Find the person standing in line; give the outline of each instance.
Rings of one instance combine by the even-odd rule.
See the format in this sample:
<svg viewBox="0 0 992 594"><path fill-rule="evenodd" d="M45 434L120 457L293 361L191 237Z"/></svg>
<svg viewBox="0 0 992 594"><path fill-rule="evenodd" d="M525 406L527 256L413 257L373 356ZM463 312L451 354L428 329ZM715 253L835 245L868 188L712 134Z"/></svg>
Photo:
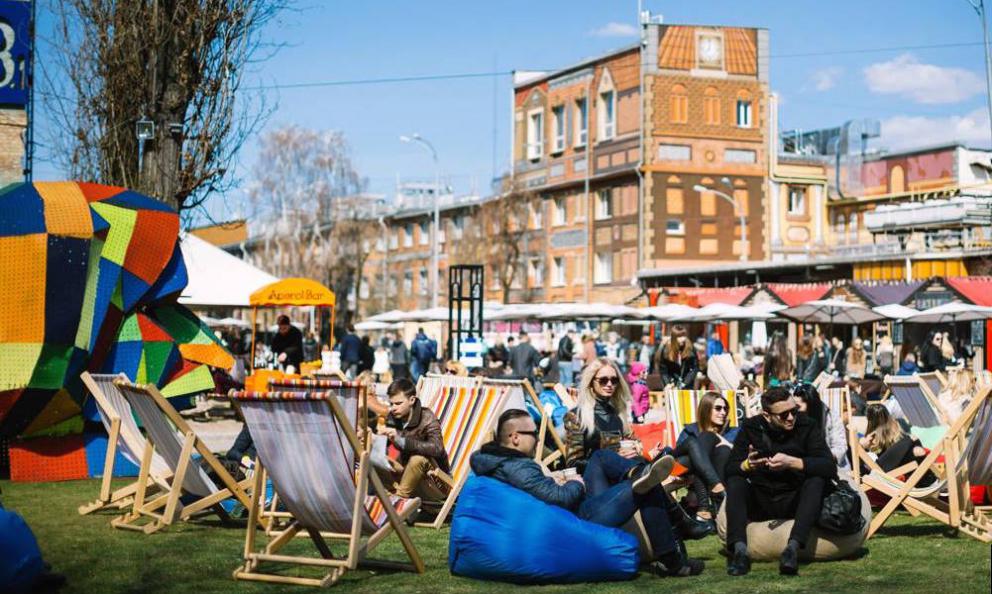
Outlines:
<svg viewBox="0 0 992 594"><path fill-rule="evenodd" d="M388 338L389 358L393 381L410 377L410 351L404 342L395 334L390 334Z"/></svg>
<svg viewBox="0 0 992 594"><path fill-rule="evenodd" d="M349 324L346 328L346 332L340 343L340 349L341 367L349 379L353 379L357 376L362 360L362 356L363 346L361 340L355 333L354 326Z"/></svg>
<svg viewBox="0 0 992 594"><path fill-rule="evenodd" d="M414 384L416 384L421 376L429 371L430 365L436 356L436 343L432 346L432 342L425 333L422 327L420 327L411 345L410 349L412 356L411 370Z"/></svg>
<svg viewBox="0 0 992 594"><path fill-rule="evenodd" d="M878 373L883 378L887 375L891 375L894 369L895 355L894 345L888 334L883 333L880 337L875 353L875 360Z"/></svg>
<svg viewBox="0 0 992 594"><path fill-rule="evenodd" d="M559 370L560 382L565 386L571 386L573 382L572 358L575 349L574 330L569 329L565 335L560 338L557 348L557 363Z"/></svg>
<svg viewBox="0 0 992 594"><path fill-rule="evenodd" d="M515 377L524 378L528 379L532 385L536 385L534 373L540 361L540 356L538 352L530 343L530 336L524 331L519 332L519 342L510 352L510 365L512 373Z"/></svg>

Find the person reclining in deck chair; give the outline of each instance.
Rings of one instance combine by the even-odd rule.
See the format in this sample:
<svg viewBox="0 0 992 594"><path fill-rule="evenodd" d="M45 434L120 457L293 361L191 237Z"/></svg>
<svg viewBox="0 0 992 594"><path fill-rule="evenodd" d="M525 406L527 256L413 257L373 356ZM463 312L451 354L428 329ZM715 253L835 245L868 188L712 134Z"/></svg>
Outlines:
<svg viewBox="0 0 992 594"><path fill-rule="evenodd" d="M385 420L385 426L379 427L379 433L391 442L400 453L399 463L393 461L391 471L387 472L387 484L395 484L391 490L398 496L407 498L418 497L425 502L443 502L448 492L445 485L429 476L430 471L438 469L446 473L450 472L448 455L444 447L440 423L432 411L422 406L416 393L416 387L410 379L402 378L394 381L388 386L389 412ZM380 473L385 469L377 467Z"/></svg>
<svg viewBox="0 0 992 594"><path fill-rule="evenodd" d="M494 478L526 492L546 503L568 509L584 520L611 527L623 527L639 510L656 557L651 566L660 576L682 576L697 575L703 571L704 561L687 558L681 543L676 537L668 518L664 492L659 482L671 471L674 460L669 456L631 468L619 454L609 450L598 450L590 457L583 477L553 478L534 460L538 431L531 415L525 410L511 409L503 412L498 421L496 440L483 445L471 458L471 466L476 475Z"/></svg>
<svg viewBox="0 0 992 594"><path fill-rule="evenodd" d="M728 574L735 576L745 575L751 570L747 544L747 525L749 521L793 518L794 522L787 545L781 556L779 570L783 575L796 575L798 571L798 550L805 545L820 514L825 488L829 480L837 477L837 465L828 447L820 424L799 413L799 407L787 389L773 386L761 394L762 414L744 420L735 441L726 469L726 486Z"/></svg>

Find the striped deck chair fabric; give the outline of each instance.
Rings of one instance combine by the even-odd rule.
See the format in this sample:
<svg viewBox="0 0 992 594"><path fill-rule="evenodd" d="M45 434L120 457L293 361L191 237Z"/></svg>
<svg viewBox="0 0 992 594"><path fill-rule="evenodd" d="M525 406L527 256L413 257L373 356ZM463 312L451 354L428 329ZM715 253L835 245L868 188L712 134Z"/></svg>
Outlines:
<svg viewBox="0 0 992 594"><path fill-rule="evenodd" d="M83 371L81 379L94 398L101 421L108 433L108 442L103 473L100 498L90 503L80 506L79 513L83 515L111 506L119 508L133 497L137 489L137 481L113 492L110 491L113 472L115 453L119 452L125 458L136 466L140 466L145 447L145 439L135 421L130 405L113 382L118 379L127 379L123 374L91 374ZM158 453L153 453L150 468L151 479L160 485L165 485L162 481L171 475L168 466Z"/></svg>
<svg viewBox="0 0 992 594"><path fill-rule="evenodd" d="M929 389L931 394L936 397L944 390L947 382L943 375L938 371L918 373L917 375L926 384Z"/></svg>
<svg viewBox="0 0 992 594"><path fill-rule="evenodd" d="M912 426L921 427L935 427L947 424L941 412L936 396L922 378L915 376L886 376L885 382L906 419Z"/></svg>
<svg viewBox="0 0 992 594"><path fill-rule="evenodd" d="M318 390L290 389L307 385L307 379L303 383L273 382L286 389L263 392L232 391L255 443L260 464L266 471L280 500L292 519L286 528L274 534L261 553L254 552L255 522L250 522L246 541L245 565L235 572L235 578L323 586L333 584L346 570L355 569L370 549L390 531L396 530L413 563L412 569L422 571L423 566L401 522L420 507L420 500L400 498L387 493L372 469L355 433L361 394L368 386L359 382L320 380L309 384L321 386ZM259 571L259 564L266 561L325 566L330 571L320 578L301 578ZM309 535L324 559L276 554L300 530ZM324 554L328 549L326 539L347 539L348 554L342 558ZM256 495L251 508L253 514L261 514ZM358 547L363 536L368 537L364 546ZM370 480L373 493L368 495Z"/></svg>
<svg viewBox="0 0 992 594"><path fill-rule="evenodd" d="M510 390L508 385L496 384L483 387L478 381L463 381L467 378L458 378L444 382L449 378L423 377L421 387L423 391L422 403L436 415L441 425L444 445L449 457L451 490L440 513L430 526L437 528L441 527L470 471L469 463L470 457L489 437L499 416L505 409Z"/></svg>
<svg viewBox="0 0 992 594"><path fill-rule="evenodd" d="M251 503L244 488L248 481L239 484L222 465L190 427L153 385L143 386L116 379L115 384L143 425L147 433L147 442L151 447L145 447L139 478L138 492L129 512L111 522L114 527L152 533L170 524L176 519L186 520L199 511L211 509L226 520L227 514L220 505L221 501L233 497L246 507ZM147 481L150 474L151 453L159 453L172 475L165 493L146 503L142 483ZM201 458L224 484L219 487L201 467ZM179 499L183 494L195 496L197 500L181 504ZM140 520L150 517L153 522L141 525ZM162 507L165 512L157 513Z"/></svg>
<svg viewBox="0 0 992 594"><path fill-rule="evenodd" d="M551 464L560 458L564 459L567 450L563 441L556 431L552 419L542 404L539 396L534 391L528 380L524 379L508 380L484 379L482 383L483 387L496 386L506 386L509 392L503 410L515 409L526 410L533 416L539 428L538 442L539 446L536 456L537 460L546 466ZM545 455L545 442L547 434L550 434L554 445L554 450L549 454Z"/></svg>
<svg viewBox="0 0 992 594"><path fill-rule="evenodd" d="M843 417L843 412L850 409L850 402L849 389L847 386L838 388L826 388L820 391L820 396L822 401L828 408L831 414L835 416L839 422Z"/></svg>

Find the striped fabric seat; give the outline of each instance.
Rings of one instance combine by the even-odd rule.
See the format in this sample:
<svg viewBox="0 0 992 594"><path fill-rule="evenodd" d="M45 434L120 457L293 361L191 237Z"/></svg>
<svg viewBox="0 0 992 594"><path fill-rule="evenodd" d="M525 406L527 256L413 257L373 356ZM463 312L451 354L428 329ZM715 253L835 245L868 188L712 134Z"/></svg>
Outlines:
<svg viewBox="0 0 992 594"><path fill-rule="evenodd" d="M83 371L81 379L94 399L101 420L109 436L99 499L79 507L79 514L86 514L109 507L119 507L130 501L137 489L137 481L111 493L111 481L113 477L115 454L119 452L124 458L137 466L141 464L145 448L145 439L135 421L130 405L113 382L118 379L126 379L124 375L104 374L92 374ZM161 486L166 485L165 481L172 473L159 453L153 453L150 468L151 480Z"/></svg>
<svg viewBox="0 0 992 594"><path fill-rule="evenodd" d="M819 392L822 402L826 405L830 412L839 422L843 417L843 413L850 410L850 399L849 388L845 386L838 388L825 388Z"/></svg>
<svg viewBox="0 0 992 594"><path fill-rule="evenodd" d="M255 522L250 522L246 537L245 564L234 573L238 579L292 583L325 586L334 583L346 570L355 569L366 553L391 531L396 531L413 563L412 570L423 571L423 565L402 524L405 518L419 509L420 500L395 497L387 492L372 468L365 448L358 440L356 430L361 408L360 401L366 394L367 384L335 380L273 382L274 387L286 388L268 392L232 391L230 395L241 410L256 447L259 467L267 473L282 504L292 519L285 529L270 534L270 540L261 552L254 552ZM324 566L330 571L320 579L297 578L261 571L258 564L265 561ZM320 559L278 553L301 530L313 539L321 555ZM324 539L347 540L347 555L339 558L324 553L328 546ZM252 514L259 515L259 495L263 472L256 470ZM319 387L313 391L306 390L308 386Z"/></svg>

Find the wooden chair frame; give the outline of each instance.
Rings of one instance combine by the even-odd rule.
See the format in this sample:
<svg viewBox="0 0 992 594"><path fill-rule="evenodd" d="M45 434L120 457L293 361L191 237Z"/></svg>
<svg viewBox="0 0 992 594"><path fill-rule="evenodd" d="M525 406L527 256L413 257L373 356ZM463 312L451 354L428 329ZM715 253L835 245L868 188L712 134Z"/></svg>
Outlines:
<svg viewBox="0 0 992 594"><path fill-rule="evenodd" d="M324 587L332 586L349 570L354 570L360 566L403 570L424 573L424 563L411 539L404 523L419 506L419 499L401 514L393 507L388 492L369 462L369 455L337 399L332 397L325 400L331 414L342 429L349 443L358 456L355 490L355 503L353 508L350 533L329 533L302 526L291 514L285 513L290 519L288 526L278 531L266 533L270 538L260 552L255 552L259 541L257 531L263 511L265 474L263 463L259 460L256 468L243 555L245 563L233 572L234 579L242 580ZM370 486L387 514L387 521L372 534L363 538L362 530L365 496ZM410 560L409 564L370 559L366 557L391 531L395 532ZM262 562L302 565L326 569L327 573L319 578L298 577L258 571ZM281 554L281 550L298 536L308 536L321 557ZM328 545L327 540L346 542L348 551L346 558L334 557Z"/></svg>
<svg viewBox="0 0 992 594"><path fill-rule="evenodd" d="M97 499L78 507L78 514L83 515L106 509L119 510L131 505L138 490L138 479L116 490L112 490L112 482L116 456L120 443L124 440L121 416L122 412L115 407L91 374L84 370L80 378L100 409L110 422L108 433L107 450L105 454L100 492ZM145 486L147 495L149 489L165 488L172 473L159 474L150 472L149 481ZM139 459L143 456L143 450L130 453ZM118 374L119 379L127 380L125 374ZM141 437L142 449L146 440ZM132 414L129 409L125 414Z"/></svg>
<svg viewBox="0 0 992 594"><path fill-rule="evenodd" d="M247 508L251 503L251 499L245 489L250 483L250 479L239 482L232 477L208 448L154 385L144 385L134 384L122 379L114 381L130 403L129 391L140 397L147 397L155 404L163 418L171 422L182 439L182 446L178 465L163 492L154 498L148 499L147 486L151 480L150 469L155 445L150 437L146 439L135 496L129 511L110 522L114 528L140 531L146 534L151 534L179 520L186 521L199 512L209 509L226 521L230 518L219 502L234 497ZM184 486L192 462L191 455L197 452L221 481L223 488L190 504L183 505L179 502ZM141 419L145 425L149 425L149 419ZM144 519L151 519L147 524Z"/></svg>

